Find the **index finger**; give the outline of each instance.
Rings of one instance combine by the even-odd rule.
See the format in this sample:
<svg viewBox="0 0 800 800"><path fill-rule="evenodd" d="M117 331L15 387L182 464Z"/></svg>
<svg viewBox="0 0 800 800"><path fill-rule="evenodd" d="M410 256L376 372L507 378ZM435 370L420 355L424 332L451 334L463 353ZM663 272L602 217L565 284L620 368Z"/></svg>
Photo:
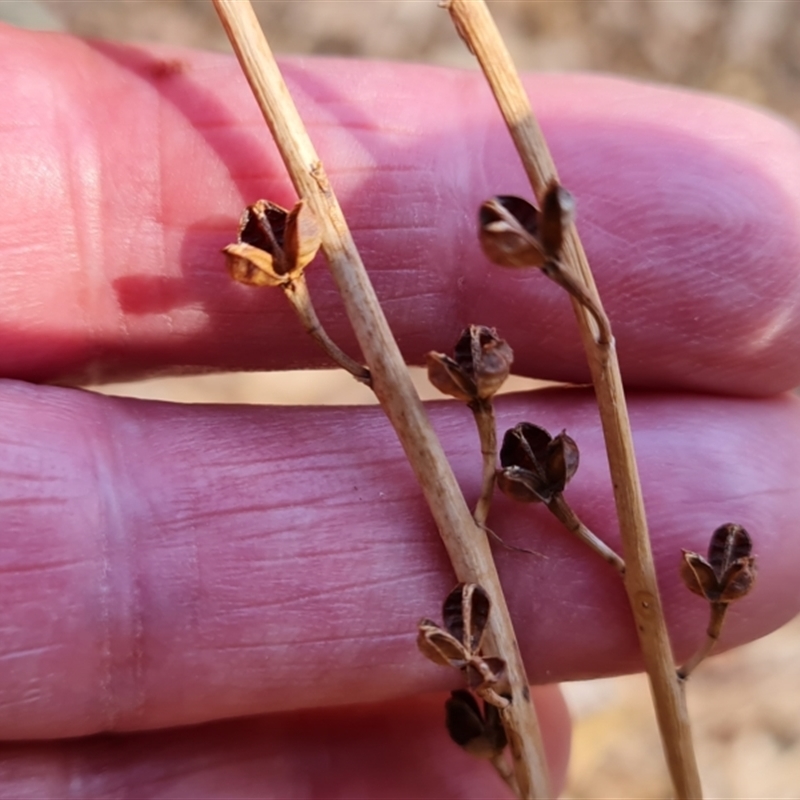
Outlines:
<svg viewBox="0 0 800 800"><path fill-rule="evenodd" d="M4 70L15 78L0 86L0 100L8 111L0 133L0 176L6 191L6 218L0 236L6 287L0 302L0 374L31 380L105 380L169 369L265 369L320 365L326 362L305 337L279 292L251 291L230 283L218 250L233 238L240 207L262 196L289 205L294 195L237 64L230 58L169 48L136 48L0 29ZM719 99L598 77L538 75L527 83L566 184L579 199L579 225L615 330L626 380L634 386L696 389L747 394L773 394L800 383L800 364L794 356L800 336L800 235L794 222L800 207L798 140L795 131L770 117ZM445 347L464 325L475 322L526 332L515 344L520 374L582 382L588 377L565 295L539 275L490 268L477 248L474 217L479 202L496 192L530 194L488 91L477 74L406 65L293 59L284 64L291 87L336 189L393 328L408 360L417 363L428 349ZM353 355L358 351L327 272L312 267L310 280L320 315L336 340Z"/></svg>

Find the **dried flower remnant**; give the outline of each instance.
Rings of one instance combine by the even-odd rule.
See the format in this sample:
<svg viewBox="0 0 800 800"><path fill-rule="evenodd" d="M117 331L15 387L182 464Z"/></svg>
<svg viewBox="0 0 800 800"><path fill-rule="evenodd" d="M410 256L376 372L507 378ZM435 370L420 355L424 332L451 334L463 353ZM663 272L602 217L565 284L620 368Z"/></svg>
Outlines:
<svg viewBox="0 0 800 800"><path fill-rule="evenodd" d="M301 199L290 211L263 199L246 208L240 219L237 243L226 246L223 251L226 256L230 273L235 280L253 286L280 286L300 278L304 269L313 259L320 246L320 231L312 212Z"/></svg>
<svg viewBox="0 0 800 800"><path fill-rule="evenodd" d="M590 312L597 325L599 334L598 343L609 344L612 340L610 324L603 310L594 300L583 284L573 276L564 264L561 252L566 231L574 218L575 204L572 195L555 180L551 180L544 193L540 210L520 197L504 195L497 196L483 203L479 211L479 240L484 253L490 261L501 266L517 268L538 267L548 277L563 288Z"/></svg>
<svg viewBox="0 0 800 800"><path fill-rule="evenodd" d="M505 434L500 454L502 469L498 478L507 485L509 494L524 502L550 502L555 494L561 493L576 472L579 464L579 452L576 442L563 431L554 438L545 429L527 422L521 422Z"/></svg>
<svg viewBox="0 0 800 800"><path fill-rule="evenodd" d="M500 708L508 707L509 700L503 696L505 679L505 662L499 658L482 656L481 643L492 605L487 594L479 585L462 583L449 593L443 605L443 627L425 617L418 624L417 644L422 653L430 660L439 665L453 667L463 672L469 687L485 701Z"/></svg>
<svg viewBox="0 0 800 800"><path fill-rule="evenodd" d="M300 199L290 211L264 199L246 208L240 219L237 242L223 248L230 276L238 282L251 286L281 287L308 332L339 366L343 367L361 382L370 385L370 371L346 355L330 338L324 330L315 312L304 276L305 267L312 261L320 247L320 230L311 209Z"/></svg>
<svg viewBox="0 0 800 800"><path fill-rule="evenodd" d="M547 259L544 248L539 236L540 212L530 202L515 196L501 195L484 202L479 211L479 240L484 253L490 261L501 266L518 268L529 267L544 267Z"/></svg>
<svg viewBox="0 0 800 800"><path fill-rule="evenodd" d="M520 797L550 797L549 778L536 715L527 690L527 680L500 582L484 538L477 534L452 471L421 407L354 243L333 188L320 161L248 0L214 0L214 5L268 125L298 195L306 199L318 215L330 268L343 296L346 310L367 361L375 367L374 383L388 417L395 428L427 500L459 580L484 584L496 602L486 633L497 653L508 659L508 677L514 700L503 713L503 723L508 733Z"/></svg>
<svg viewBox="0 0 800 800"><path fill-rule="evenodd" d="M694 552L684 550L681 572L685 585L694 593L704 597L710 602L727 604L744 596L751 590L755 577L755 558L752 554L752 541L747 531L741 526L729 522L715 530L710 540L707 559Z"/></svg>
<svg viewBox="0 0 800 800"><path fill-rule="evenodd" d="M692 551L683 550L681 565L681 577L689 590L707 600L710 606L710 616L706 641L689 661L678 670L678 676L684 680L707 657L719 639L729 604L750 593L756 576L756 558L752 553L752 541L747 531L740 525L729 523L716 529L711 537L706 558Z"/></svg>
<svg viewBox="0 0 800 800"><path fill-rule="evenodd" d="M527 422L522 422L506 432L500 452L501 469L497 470L497 486L505 493L517 501L532 503L541 502L574 534L624 575L625 565L622 559L583 524L563 497L563 493L567 485L576 472L579 464L579 449L574 440L563 431L554 438L545 429Z"/></svg>
<svg viewBox="0 0 800 800"><path fill-rule="evenodd" d="M506 341L498 337L495 329L480 325L471 325L463 331L455 346L453 358L438 352L430 352L426 355L429 380L440 391L464 402L476 405L494 396L508 377L513 359L513 351Z"/></svg>
<svg viewBox="0 0 800 800"><path fill-rule="evenodd" d="M476 523L485 529L493 495L497 454L497 439L495 418L492 398L509 376L514 353L506 341L498 337L496 329L478 325L472 325L463 331L454 349L453 358L438 352L428 352L427 357L428 376L431 383L442 392L466 403L473 412L480 440L483 463L481 492L473 515Z"/></svg>

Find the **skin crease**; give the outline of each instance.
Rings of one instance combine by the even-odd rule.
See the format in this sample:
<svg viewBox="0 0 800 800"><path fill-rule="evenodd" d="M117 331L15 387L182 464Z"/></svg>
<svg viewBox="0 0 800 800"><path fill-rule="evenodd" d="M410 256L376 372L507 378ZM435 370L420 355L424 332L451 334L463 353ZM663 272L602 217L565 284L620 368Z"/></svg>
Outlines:
<svg viewBox="0 0 800 800"><path fill-rule="evenodd" d="M252 292L227 281L218 249L231 239L242 204L263 195L289 206L293 197L237 66L230 58L167 48L147 50L0 28L4 120L0 124L0 182L6 194L0 236L4 283L0 321L0 561L4 635L0 639L0 784L6 796L169 796L374 797L403 786L403 796L500 796L495 775L448 744L441 728L441 699L456 677L423 661L412 645L417 617L435 616L454 579L396 439L377 409L218 408L108 399L77 390L28 384L145 375L166 370L312 367L324 363L277 292ZM753 595L732 610L722 639L727 647L764 635L797 613L798 404L782 392L799 383L800 295L796 132L777 120L722 100L594 76L538 76L528 82L565 183L579 199L579 224L618 342L624 375L632 388L631 411L660 582L678 658L686 658L703 636L706 608L677 583L679 548L704 549L712 529L729 520L744 524L756 541L760 576ZM490 99L475 75L410 66L293 60L285 68L406 357L419 362L427 349L447 349L468 322L496 325L512 341L519 373L581 382L586 373L566 298L540 275L488 269L474 242L474 211L494 192L528 194ZM497 498L489 523L509 541L542 552L541 558L496 551L532 680L540 683L636 670L640 665L624 593L612 571L559 530L544 510ZM566 495L590 527L617 547L609 485L595 409L587 392L573 390L504 398L497 405L501 431L523 419L571 434L581 447L581 466ZM442 402L431 413L469 500L477 495L480 469L473 425L465 408ZM538 691L557 786L564 780L568 719L553 689ZM310 266L311 288L320 314L341 346L357 352L322 264Z"/></svg>

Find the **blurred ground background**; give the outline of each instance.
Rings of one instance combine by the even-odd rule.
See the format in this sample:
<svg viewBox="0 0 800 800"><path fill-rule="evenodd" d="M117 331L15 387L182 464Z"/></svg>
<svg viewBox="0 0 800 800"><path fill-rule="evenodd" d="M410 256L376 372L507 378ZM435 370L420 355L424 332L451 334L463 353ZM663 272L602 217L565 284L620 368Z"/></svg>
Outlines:
<svg viewBox="0 0 800 800"><path fill-rule="evenodd" d="M523 69L604 71L720 92L770 108L800 124L800 2L794 0L509 0L490 4L517 63ZM707 797L723 798L800 798L800 686L800 620L793 623L757 643L708 661L692 679L689 694ZM313 53L401 59L473 68L472 60L453 33L448 16L429 0L255 0L257 9L277 53ZM671 795L650 708L646 680L638 676L567 685L565 689L576 720L573 766L566 798L665 798ZM161 41L227 51L229 47L208 0L0 0L0 18L29 27L68 31L81 35L143 41ZM209 376L161 380L102 388L104 392L191 402L314 403L371 402L371 394L347 377L333 372Z"/></svg>

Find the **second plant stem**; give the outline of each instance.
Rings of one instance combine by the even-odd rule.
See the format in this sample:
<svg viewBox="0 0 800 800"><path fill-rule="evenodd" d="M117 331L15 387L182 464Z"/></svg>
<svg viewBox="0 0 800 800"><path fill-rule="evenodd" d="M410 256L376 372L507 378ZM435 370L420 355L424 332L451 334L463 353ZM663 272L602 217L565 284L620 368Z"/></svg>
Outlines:
<svg viewBox="0 0 800 800"><path fill-rule="evenodd" d="M678 679L658 588L620 370L612 337L605 343L602 331L597 331L595 319L579 301L572 299L594 384L605 440L626 565L625 584L651 689L666 758L677 796L682 800L702 798L702 791L682 684ZM484 2L480 0L444 0L458 30L479 62L519 154L535 195L540 198L548 184L557 177L555 165L512 60ZM566 268L580 279L599 310L602 306L586 256L575 229L572 225L567 233L563 252Z"/></svg>

